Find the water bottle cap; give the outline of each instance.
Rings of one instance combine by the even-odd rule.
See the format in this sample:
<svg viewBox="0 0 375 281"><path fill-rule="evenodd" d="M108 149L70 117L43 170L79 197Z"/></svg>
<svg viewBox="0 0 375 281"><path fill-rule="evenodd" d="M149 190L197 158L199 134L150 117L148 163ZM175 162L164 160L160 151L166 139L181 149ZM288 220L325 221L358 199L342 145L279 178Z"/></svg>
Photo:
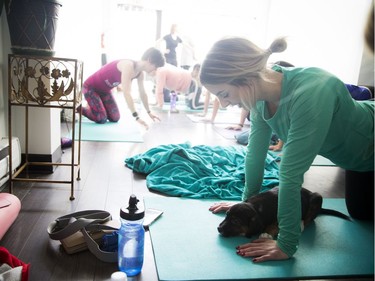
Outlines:
<svg viewBox="0 0 375 281"><path fill-rule="evenodd" d="M112 273L111 277L111 281L127 281L127 276L124 272L120 271L119 271Z"/></svg>
<svg viewBox="0 0 375 281"><path fill-rule="evenodd" d="M137 204L139 201L135 195L133 194L132 194L129 199L129 203L128 207L124 208L124 207L120 209L120 217L123 219L133 221L139 220L144 218L145 213L143 208L139 208L138 209Z"/></svg>

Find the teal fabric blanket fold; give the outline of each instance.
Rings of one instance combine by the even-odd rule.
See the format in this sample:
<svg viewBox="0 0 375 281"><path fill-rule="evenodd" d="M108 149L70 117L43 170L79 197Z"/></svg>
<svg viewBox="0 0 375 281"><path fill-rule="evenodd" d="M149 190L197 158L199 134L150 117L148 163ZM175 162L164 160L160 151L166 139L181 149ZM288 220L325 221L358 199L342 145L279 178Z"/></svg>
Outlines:
<svg viewBox="0 0 375 281"><path fill-rule="evenodd" d="M242 146L208 146L204 145L192 146L188 143L176 144L162 145L151 149L144 153L125 159L125 164L135 172L146 174L146 183L148 188L171 196L195 198L214 198L228 200L241 200L242 194L244 187L244 167L246 148ZM262 191L278 185L279 169L275 160L270 153L267 157L265 165L265 171Z"/></svg>

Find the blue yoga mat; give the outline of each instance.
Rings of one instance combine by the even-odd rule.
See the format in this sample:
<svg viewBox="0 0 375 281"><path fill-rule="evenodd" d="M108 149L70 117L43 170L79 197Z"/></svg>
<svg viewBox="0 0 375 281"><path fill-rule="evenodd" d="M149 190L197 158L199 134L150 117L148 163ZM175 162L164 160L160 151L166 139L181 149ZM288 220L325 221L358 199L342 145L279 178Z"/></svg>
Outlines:
<svg viewBox="0 0 375 281"><path fill-rule="evenodd" d="M84 141L112 142L133 142L138 143L143 142L143 138L138 124L131 119L121 118L119 122L108 122L103 124L99 124L95 123L84 117L82 117L82 127L81 140ZM78 139L78 123L75 125L76 135L75 139Z"/></svg>
<svg viewBox="0 0 375 281"><path fill-rule="evenodd" d="M145 204L147 208L156 208L164 211L163 215L150 226L150 232L158 276L160 281L189 280L216 280L293 279L312 279L360 277L369 277L374 275L374 223L351 222L335 217L323 215L319 216L314 223L306 228L301 238L299 249L293 258L285 261L272 261L256 264L249 259L238 256L235 251L236 246L250 241L244 237L224 238L217 233L217 226L224 219L224 214L215 215L208 211L209 206L218 200L199 200L170 197L145 197ZM324 199L323 206L347 213L344 199Z"/></svg>

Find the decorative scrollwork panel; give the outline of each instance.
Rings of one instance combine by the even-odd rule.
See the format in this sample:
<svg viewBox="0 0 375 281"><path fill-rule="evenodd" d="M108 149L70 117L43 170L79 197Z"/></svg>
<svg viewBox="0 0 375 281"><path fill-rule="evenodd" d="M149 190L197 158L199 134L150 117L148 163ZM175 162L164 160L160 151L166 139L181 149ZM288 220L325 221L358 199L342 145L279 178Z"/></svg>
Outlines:
<svg viewBox="0 0 375 281"><path fill-rule="evenodd" d="M71 107L80 104L82 100L82 87L83 63L77 60L51 57L44 58L42 57L29 57L13 55L9 55L9 101L13 104L17 104L21 105L28 104L33 104L43 106Z"/></svg>

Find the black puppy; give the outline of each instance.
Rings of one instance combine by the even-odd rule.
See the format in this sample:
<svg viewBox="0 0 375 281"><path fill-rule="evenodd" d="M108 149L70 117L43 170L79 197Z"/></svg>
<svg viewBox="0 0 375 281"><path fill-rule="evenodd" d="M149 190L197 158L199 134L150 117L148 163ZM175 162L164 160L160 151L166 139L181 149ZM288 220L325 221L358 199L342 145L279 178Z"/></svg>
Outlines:
<svg viewBox="0 0 375 281"><path fill-rule="evenodd" d="M250 237L257 234L261 234L261 237L270 238L274 238L278 233L277 213L278 207L278 194L279 188L276 187L268 191L253 196L246 201L234 205L227 211L225 220L219 224L218 230L221 235L225 237L236 236L241 236ZM301 192L301 200L303 227L304 227L310 223L320 214L325 214L337 216L350 221L350 218L344 214L334 210L322 208L323 197L318 193L314 193L302 187Z"/></svg>

